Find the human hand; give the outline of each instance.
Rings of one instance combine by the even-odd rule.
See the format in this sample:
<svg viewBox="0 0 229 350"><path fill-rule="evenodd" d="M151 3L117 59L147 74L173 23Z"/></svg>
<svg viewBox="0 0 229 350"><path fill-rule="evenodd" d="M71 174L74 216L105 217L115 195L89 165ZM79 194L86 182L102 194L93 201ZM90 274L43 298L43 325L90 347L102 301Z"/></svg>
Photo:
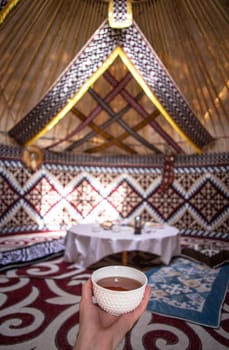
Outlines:
<svg viewBox="0 0 229 350"><path fill-rule="evenodd" d="M99 306L94 304L92 300L92 283L90 279L82 286L82 296L80 304L80 319L79 334L73 350L115 350L118 345L127 332L130 330L146 309L150 295L150 287L146 286L145 294L139 306L131 312L123 314L120 316L114 316L102 310Z"/></svg>

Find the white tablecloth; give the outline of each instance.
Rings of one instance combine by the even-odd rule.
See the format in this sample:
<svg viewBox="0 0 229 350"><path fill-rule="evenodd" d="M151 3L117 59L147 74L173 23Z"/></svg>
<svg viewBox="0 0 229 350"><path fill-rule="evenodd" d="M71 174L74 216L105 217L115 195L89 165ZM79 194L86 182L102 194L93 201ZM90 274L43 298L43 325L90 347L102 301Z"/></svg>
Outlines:
<svg viewBox="0 0 229 350"><path fill-rule="evenodd" d="M168 264L173 256L180 254L180 249L179 230L168 225L164 225L160 228L154 228L148 229L147 233L143 231L140 235L135 235L133 227L121 226L113 230L103 230L101 226L97 224L81 224L72 226L67 232L65 240L65 247L64 260L70 262L75 262L76 266L86 268L108 255L125 251L132 251L136 250L153 253L161 257L162 262Z"/></svg>

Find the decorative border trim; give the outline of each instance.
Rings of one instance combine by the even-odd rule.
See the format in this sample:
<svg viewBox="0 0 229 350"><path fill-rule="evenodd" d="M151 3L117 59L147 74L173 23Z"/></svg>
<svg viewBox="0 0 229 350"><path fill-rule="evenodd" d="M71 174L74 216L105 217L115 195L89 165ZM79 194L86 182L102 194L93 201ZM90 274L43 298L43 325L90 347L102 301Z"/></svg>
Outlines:
<svg viewBox="0 0 229 350"><path fill-rule="evenodd" d="M65 168L69 166L82 167L86 166L91 167L97 166L100 172L100 167L115 167L115 169L126 167L127 168L150 168L154 169L158 167L162 169L164 162L164 155L134 155L130 156L120 155L119 156L113 155L96 156L84 154L72 154L68 152L64 153L52 152L45 151L44 154L44 167L50 167L55 166L60 167L64 166ZM182 168L188 168L190 173L193 167L193 173L196 167L209 167L208 171L211 172L214 167L214 171L219 171L222 169L229 169L229 153L211 153L209 154L177 155L174 161L174 167L176 171L183 172ZM21 156L22 152L22 147L16 146L0 145L0 164L6 167L9 162L11 167L14 162L16 167L17 166L23 167Z"/></svg>
<svg viewBox="0 0 229 350"><path fill-rule="evenodd" d="M115 28L124 28L129 27L132 23L133 19L131 1L129 0L109 0L108 17L108 19L110 27Z"/></svg>

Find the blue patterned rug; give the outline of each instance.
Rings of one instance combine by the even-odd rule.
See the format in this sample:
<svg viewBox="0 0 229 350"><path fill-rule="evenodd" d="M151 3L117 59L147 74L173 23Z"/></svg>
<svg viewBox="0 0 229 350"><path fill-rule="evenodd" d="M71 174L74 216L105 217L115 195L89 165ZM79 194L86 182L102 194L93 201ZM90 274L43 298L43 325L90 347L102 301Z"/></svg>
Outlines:
<svg viewBox="0 0 229 350"><path fill-rule="evenodd" d="M177 318L209 327L218 328L220 323L221 309L223 303L226 295L229 278L229 263L219 268L213 269L200 263L183 258L176 258L169 266L155 267L146 272L151 289L151 297L147 308L154 313L156 313Z"/></svg>

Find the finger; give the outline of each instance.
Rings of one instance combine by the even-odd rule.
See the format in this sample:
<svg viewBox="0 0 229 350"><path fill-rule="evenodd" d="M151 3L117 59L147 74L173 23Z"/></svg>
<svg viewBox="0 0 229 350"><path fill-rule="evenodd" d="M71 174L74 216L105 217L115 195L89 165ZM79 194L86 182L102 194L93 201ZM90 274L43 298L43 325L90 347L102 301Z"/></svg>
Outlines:
<svg viewBox="0 0 229 350"><path fill-rule="evenodd" d="M133 312L134 313L136 317L140 317L140 316L146 309L149 301L151 288L149 285L147 285L145 291L143 298L140 304Z"/></svg>
<svg viewBox="0 0 229 350"><path fill-rule="evenodd" d="M82 297L81 301L85 302L89 302L92 303L92 283L90 278L83 284L82 289Z"/></svg>
<svg viewBox="0 0 229 350"><path fill-rule="evenodd" d="M116 336L114 340L114 345L118 346L117 345L125 335L133 326L140 316L142 315L146 308L149 300L150 294L150 286L146 286L145 292L142 301L138 307L133 311L122 315L117 318L116 322L114 322L112 326L113 332Z"/></svg>
<svg viewBox="0 0 229 350"><path fill-rule="evenodd" d="M145 311L149 301L150 293L150 289L151 289L149 285L147 285L145 291L143 298L139 306L134 310L130 313L125 315L127 315L129 317L136 318L136 320L140 317L143 312Z"/></svg>
<svg viewBox="0 0 229 350"><path fill-rule="evenodd" d="M143 314L147 307L149 301L150 295L150 291L151 289L149 285L147 285L145 291L143 298L140 304L136 309L131 312L124 314L120 317L119 322L123 323L123 326L126 328L131 329L134 324L140 317Z"/></svg>

